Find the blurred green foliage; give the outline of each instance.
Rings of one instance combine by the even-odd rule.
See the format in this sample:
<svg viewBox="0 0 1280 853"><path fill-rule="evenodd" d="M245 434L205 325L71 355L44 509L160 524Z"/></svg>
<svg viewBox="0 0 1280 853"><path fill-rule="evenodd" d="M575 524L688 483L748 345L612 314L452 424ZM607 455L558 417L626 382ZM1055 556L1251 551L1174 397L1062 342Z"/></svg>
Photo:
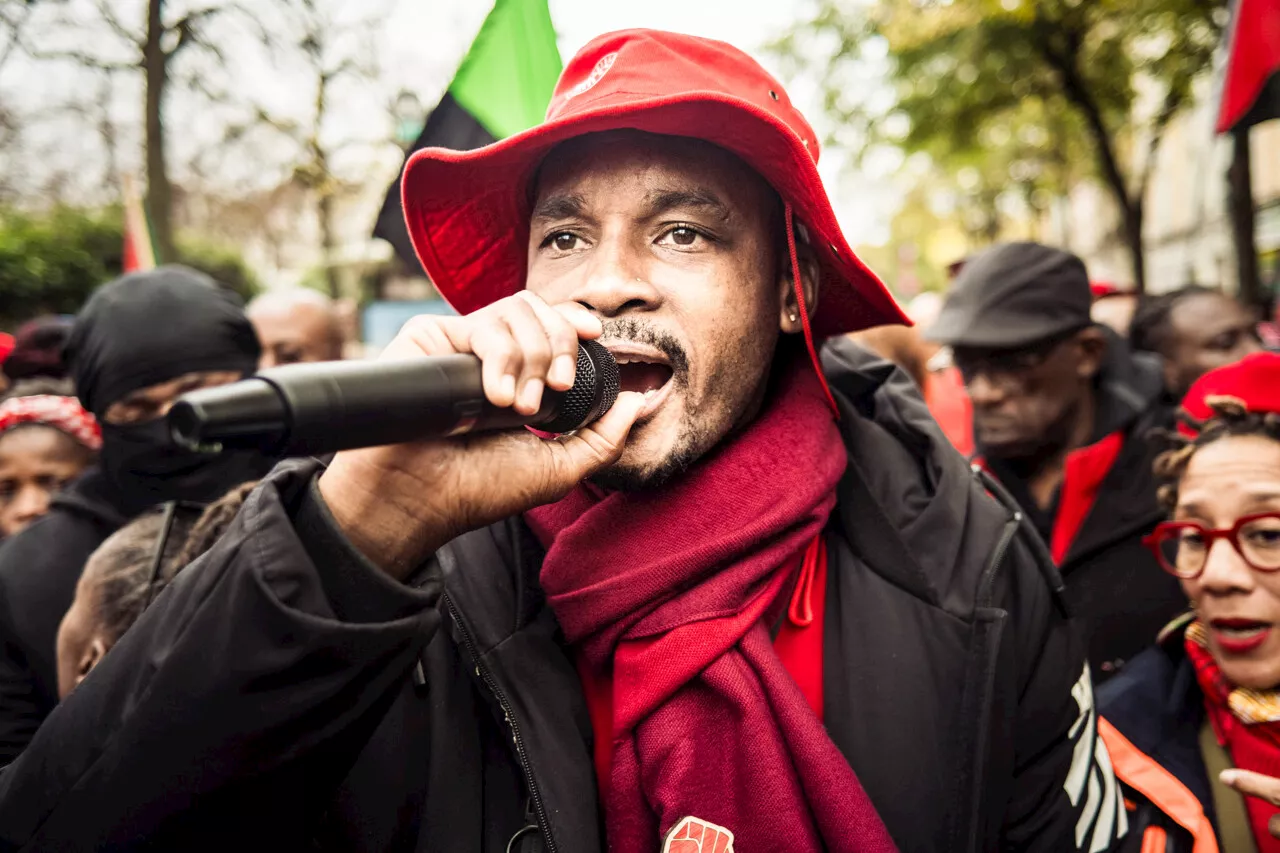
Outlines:
<svg viewBox="0 0 1280 853"><path fill-rule="evenodd" d="M57 208L47 214L35 215L10 211L0 214L0 317L8 326L43 313L73 314L97 285L119 274L122 257L122 218L119 210L89 213L67 208Z"/></svg>
<svg viewBox="0 0 1280 853"><path fill-rule="evenodd" d="M235 291L246 303L264 290L260 280L236 250L228 246L210 243L179 235L177 249L179 256L178 263L202 271L223 286Z"/></svg>
<svg viewBox="0 0 1280 853"><path fill-rule="evenodd" d="M962 179L962 200L989 218L993 196L1012 191L1034 212L1083 176L1096 176L1117 204L1126 241L1140 252L1142 202L1155 149L1168 123L1191 103L1193 81L1209 70L1226 21L1227 0L873 0L857 5L839 0L819 0L814 15L780 37L772 47L793 70L806 69L821 79L831 141L858 156L882 144L928 155L936 166ZM1136 257L1135 276L1141 281L1141 258Z"/></svg>
<svg viewBox="0 0 1280 853"><path fill-rule="evenodd" d="M0 210L0 326L10 328L26 319L45 313L74 314L95 288L121 274L123 254L123 217L119 207L93 211L62 207L41 214ZM179 240L180 262L202 271L248 300L262 288L258 280L235 250L197 240Z"/></svg>

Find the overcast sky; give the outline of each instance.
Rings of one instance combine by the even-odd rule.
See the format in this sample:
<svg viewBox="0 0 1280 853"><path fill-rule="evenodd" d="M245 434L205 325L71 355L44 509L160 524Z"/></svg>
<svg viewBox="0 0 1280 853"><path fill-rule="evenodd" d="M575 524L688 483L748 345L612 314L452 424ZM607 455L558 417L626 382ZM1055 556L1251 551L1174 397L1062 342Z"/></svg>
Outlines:
<svg viewBox="0 0 1280 853"><path fill-rule="evenodd" d="M400 158L386 142L390 132L388 105L397 89L413 91L429 109L443 92L493 3L481 0L321 0L340 32L366 31L377 59L377 81L351 84L335 92L336 110L327 132L330 139L366 138L372 145L350 149L346 156L365 159L355 170L376 184L393 175ZM748 51L779 77L778 63L761 48L811 9L810 0L549 0L562 56L567 59L595 36L613 30L632 27L660 28L720 39ZM249 93L275 116L304 118L313 94L306 70L284 58L268 61L247 30L220 23L219 38L229 69L210 73L210 79L227 77L231 91ZM819 167L850 243L883 243L897 197L884 166L851 170L837 152L827 152ZM36 111L72 99L95 101L99 79L81 70L16 58L0 72L0 95L6 103ZM183 164L221 135L222 119L206 102L176 92L168 103L167 120L175 174L183 180ZM34 165L65 169L68 162L102 163L102 145L94 133L83 133L82 117L33 128L28 146L39 153ZM120 132L119 169L140 171L141 87L137 74L117 79L109 94L107 111ZM256 156L234 153L217 169L241 177L268 173L269 143L259 143ZM58 46L109 53L110 32L75 32L73 27L53 30ZM790 94L822 135L823 118L815 108L819 80L786 80ZM145 0L109 0L123 21L140 25L145 16ZM35 8L60 9L88 21L93 15L92 0L67 0ZM172 0L172 15L199 3ZM269 17L270 5L254 3L251 7Z"/></svg>
<svg viewBox="0 0 1280 853"><path fill-rule="evenodd" d="M755 56L775 75L782 76L776 62L762 47L813 8L808 0L549 0L553 23L558 33L561 55L566 61L594 37L608 31L636 27L665 29L727 41ZM470 40L461 34L476 32L492 3L455 3L442 22L440 4L421 0L400 0L386 31L390 65L421 69L420 74L430 75L440 67L441 53L449 54L453 61L444 63L447 73L437 87L443 88ZM840 156L823 156L819 167L850 243L881 243L888 238L888 221L894 210L894 189L886 178L873 178L869 171L849 169ZM817 80L787 80L789 93L812 123L822 125L816 109Z"/></svg>

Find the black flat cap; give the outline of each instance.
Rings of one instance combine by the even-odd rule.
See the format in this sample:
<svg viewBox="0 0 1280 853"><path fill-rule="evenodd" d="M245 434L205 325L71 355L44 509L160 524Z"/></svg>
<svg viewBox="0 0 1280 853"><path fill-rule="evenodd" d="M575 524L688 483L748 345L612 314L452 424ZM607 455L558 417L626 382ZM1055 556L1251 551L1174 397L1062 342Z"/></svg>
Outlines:
<svg viewBox="0 0 1280 853"><path fill-rule="evenodd" d="M970 259L952 285L938 318L925 334L928 339L951 346L1014 350L1090 325L1091 293L1086 269L1082 261L1071 253L1032 242L1015 242L995 246Z"/></svg>

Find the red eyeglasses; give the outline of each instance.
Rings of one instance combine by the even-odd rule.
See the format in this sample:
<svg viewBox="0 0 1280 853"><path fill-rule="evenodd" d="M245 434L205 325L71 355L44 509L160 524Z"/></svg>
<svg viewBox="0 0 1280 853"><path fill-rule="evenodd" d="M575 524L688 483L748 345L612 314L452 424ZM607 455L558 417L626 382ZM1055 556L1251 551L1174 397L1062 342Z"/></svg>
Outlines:
<svg viewBox="0 0 1280 853"><path fill-rule="evenodd" d="M1159 524L1143 541L1156 557L1164 570L1182 579L1194 579L1204 571L1209 552L1217 539L1227 539L1251 569L1263 572L1280 571L1280 512L1268 512L1241 517L1232 527L1224 529L1210 529L1194 522L1173 521Z"/></svg>

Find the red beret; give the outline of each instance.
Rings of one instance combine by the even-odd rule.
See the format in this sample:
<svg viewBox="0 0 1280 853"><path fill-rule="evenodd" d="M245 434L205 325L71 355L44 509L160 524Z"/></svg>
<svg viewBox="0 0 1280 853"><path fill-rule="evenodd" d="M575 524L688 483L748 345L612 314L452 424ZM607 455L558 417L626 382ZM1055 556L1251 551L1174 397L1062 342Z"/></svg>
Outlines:
<svg viewBox="0 0 1280 853"><path fill-rule="evenodd" d="M1192 385L1182 403L1183 410L1197 421L1203 422L1214 416L1207 400L1214 397L1228 397L1241 401L1249 412L1280 413L1280 353L1260 352L1249 356L1237 362L1206 373ZM1194 436L1196 432L1185 424L1178 426L1183 435Z"/></svg>

